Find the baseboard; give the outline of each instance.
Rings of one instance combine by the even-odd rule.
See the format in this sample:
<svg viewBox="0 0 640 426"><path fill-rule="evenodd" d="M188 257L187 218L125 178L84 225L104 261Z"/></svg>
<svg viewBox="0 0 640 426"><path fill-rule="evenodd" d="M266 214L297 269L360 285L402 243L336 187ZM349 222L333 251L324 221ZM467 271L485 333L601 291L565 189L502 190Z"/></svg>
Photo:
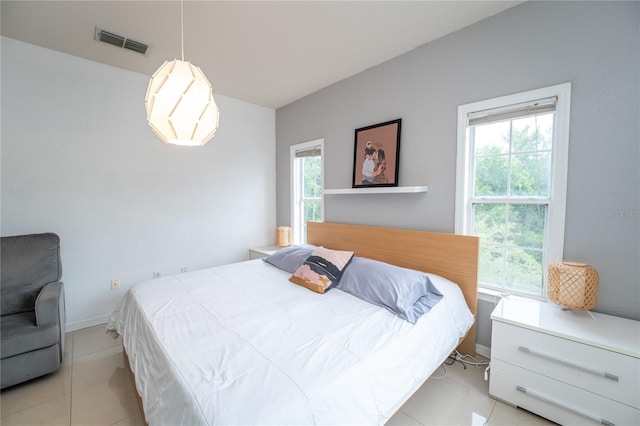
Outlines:
<svg viewBox="0 0 640 426"><path fill-rule="evenodd" d="M486 346L482 345L476 343L476 353L486 358L490 359L491 357L491 348Z"/></svg>
<svg viewBox="0 0 640 426"><path fill-rule="evenodd" d="M105 316L96 317L89 319L81 321L73 322L67 322L65 325L65 332L71 332L98 325L104 324L108 322L110 315L103 315Z"/></svg>

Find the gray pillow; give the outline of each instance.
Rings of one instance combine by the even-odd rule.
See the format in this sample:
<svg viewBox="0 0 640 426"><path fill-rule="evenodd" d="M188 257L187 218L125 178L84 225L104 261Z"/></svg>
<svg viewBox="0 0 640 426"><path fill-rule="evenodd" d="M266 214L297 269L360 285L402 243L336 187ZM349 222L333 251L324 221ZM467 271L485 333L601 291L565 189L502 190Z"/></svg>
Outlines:
<svg viewBox="0 0 640 426"><path fill-rule="evenodd" d="M338 288L372 304L385 308L402 319L415 324L420 317L431 310L443 297L425 273L418 271L399 267L382 262L360 257L354 257L349 266L344 272L337 288Z"/></svg>
<svg viewBox="0 0 640 426"><path fill-rule="evenodd" d="M292 245L281 249L280 249L271 255L262 259L266 262L269 263L278 268L292 274L300 267L311 254L316 247L312 245Z"/></svg>

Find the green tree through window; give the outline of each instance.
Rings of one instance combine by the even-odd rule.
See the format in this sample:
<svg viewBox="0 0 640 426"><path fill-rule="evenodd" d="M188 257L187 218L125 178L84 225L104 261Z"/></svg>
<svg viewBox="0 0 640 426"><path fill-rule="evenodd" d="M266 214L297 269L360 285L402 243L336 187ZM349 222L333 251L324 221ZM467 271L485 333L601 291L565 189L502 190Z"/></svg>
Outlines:
<svg viewBox="0 0 640 426"><path fill-rule="evenodd" d="M293 239L295 243L305 243L307 234L306 225L308 221L323 221L323 149L324 141L320 139L295 145L290 148L292 189L292 201L291 224L293 231Z"/></svg>
<svg viewBox="0 0 640 426"><path fill-rule="evenodd" d="M543 280L543 269L544 237L549 191L553 120L553 112L536 116L478 125L473 130L475 153L473 207L473 234L480 236L480 250L479 269L480 281L485 285L517 290L525 293L540 294Z"/></svg>
<svg viewBox="0 0 640 426"><path fill-rule="evenodd" d="M455 233L479 236L479 260L478 285L486 289L541 299L545 298L547 265L563 259L566 200L571 83L565 83L458 106L458 120L455 227Z"/></svg>
<svg viewBox="0 0 640 426"><path fill-rule="evenodd" d="M321 158L318 154L317 156L310 156L302 158L302 171L304 191L302 200L304 212L304 241L306 241L306 222L311 221L322 221L322 201L321 203L322 187Z"/></svg>

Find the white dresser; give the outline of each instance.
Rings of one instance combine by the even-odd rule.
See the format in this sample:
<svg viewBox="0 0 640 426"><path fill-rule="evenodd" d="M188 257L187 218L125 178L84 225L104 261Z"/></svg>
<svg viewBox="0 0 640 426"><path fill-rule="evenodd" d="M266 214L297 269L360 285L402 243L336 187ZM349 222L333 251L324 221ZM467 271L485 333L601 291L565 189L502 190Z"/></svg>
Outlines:
<svg viewBox="0 0 640 426"><path fill-rule="evenodd" d="M557 305L509 296L500 301L491 315L492 327L490 382L489 393L494 397L512 405L518 406L561 424L569 425L584 424L627 425L640 425L640 322L597 313L593 313L594 319L585 311L566 311Z"/></svg>

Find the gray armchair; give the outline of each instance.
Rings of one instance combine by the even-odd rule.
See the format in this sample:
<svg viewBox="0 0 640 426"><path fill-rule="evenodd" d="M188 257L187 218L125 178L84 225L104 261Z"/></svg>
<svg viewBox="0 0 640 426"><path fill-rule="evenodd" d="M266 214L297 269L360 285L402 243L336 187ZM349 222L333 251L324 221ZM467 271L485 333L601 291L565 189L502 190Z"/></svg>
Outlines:
<svg viewBox="0 0 640 426"><path fill-rule="evenodd" d="M58 369L62 362L64 352L65 320L64 287L61 281L60 240L56 234L49 233L1 237L0 318L0 372L2 389L52 372Z"/></svg>

